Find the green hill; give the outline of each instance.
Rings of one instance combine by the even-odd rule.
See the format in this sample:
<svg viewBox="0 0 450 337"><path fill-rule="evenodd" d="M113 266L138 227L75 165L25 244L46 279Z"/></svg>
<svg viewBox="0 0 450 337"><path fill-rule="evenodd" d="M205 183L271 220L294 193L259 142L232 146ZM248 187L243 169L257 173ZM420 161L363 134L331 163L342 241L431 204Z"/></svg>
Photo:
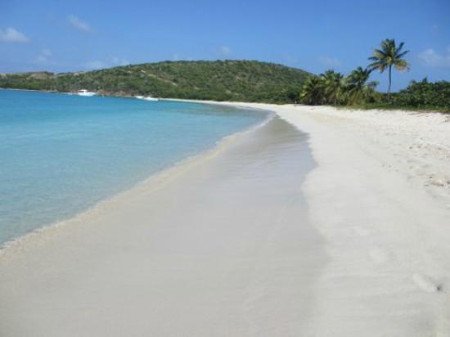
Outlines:
<svg viewBox="0 0 450 337"><path fill-rule="evenodd" d="M165 62L130 65L100 70L85 72L56 74L48 72L43 72L12 74L0 74L0 87L42 90L51 90L67 92L85 89L109 95L149 95L157 97L211 100L225 100L259 102L290 102L296 100L299 91L304 81L310 75L305 71L276 64L253 61L226 60L228 61L189 61Z"/></svg>

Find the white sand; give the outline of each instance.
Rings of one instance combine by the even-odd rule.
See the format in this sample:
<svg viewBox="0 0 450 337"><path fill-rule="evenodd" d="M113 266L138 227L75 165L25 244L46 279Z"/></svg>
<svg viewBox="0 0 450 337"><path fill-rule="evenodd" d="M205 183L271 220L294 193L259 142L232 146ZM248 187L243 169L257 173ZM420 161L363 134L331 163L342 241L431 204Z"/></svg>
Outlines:
<svg viewBox="0 0 450 337"><path fill-rule="evenodd" d="M302 142L274 137L251 137L171 175L168 181L147 184L70 223L8 250L0 259L0 336L278 336L381 337L450 336L450 123L444 114L338 110L331 108L235 103L240 105L274 110L282 118L309 134L309 143L317 166L302 181L302 174L309 169L308 156ZM306 224L306 212L313 227ZM307 198L302 199L300 184Z"/></svg>
<svg viewBox="0 0 450 337"><path fill-rule="evenodd" d="M330 259L318 282L313 336L450 336L450 115L435 113L419 113L396 111L355 111L322 107L286 106L269 106L280 116L310 135L310 144L318 167L309 174L304 185L312 222L326 240L327 251Z"/></svg>
<svg viewBox="0 0 450 337"><path fill-rule="evenodd" d="M318 302L317 336L450 336L450 129L449 116L438 114L422 114L402 112L364 111L339 111L329 108L298 108L294 110L283 108L279 114L310 134L313 152L319 166L308 178L305 187L314 224L326 238L329 255L333 257L318 285L321 295Z"/></svg>

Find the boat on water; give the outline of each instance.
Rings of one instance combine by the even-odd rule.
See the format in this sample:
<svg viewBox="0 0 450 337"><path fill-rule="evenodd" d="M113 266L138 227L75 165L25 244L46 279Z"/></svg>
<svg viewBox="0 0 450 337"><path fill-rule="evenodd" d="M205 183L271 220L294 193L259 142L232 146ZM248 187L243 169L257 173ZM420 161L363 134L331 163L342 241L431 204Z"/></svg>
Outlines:
<svg viewBox="0 0 450 337"><path fill-rule="evenodd" d="M96 95L96 93L95 92L91 92L85 89L80 89L82 90L79 90L76 94L80 96L90 97Z"/></svg>
<svg viewBox="0 0 450 337"><path fill-rule="evenodd" d="M156 98L149 96L135 96L135 98L148 101L160 101L158 100L160 99Z"/></svg>

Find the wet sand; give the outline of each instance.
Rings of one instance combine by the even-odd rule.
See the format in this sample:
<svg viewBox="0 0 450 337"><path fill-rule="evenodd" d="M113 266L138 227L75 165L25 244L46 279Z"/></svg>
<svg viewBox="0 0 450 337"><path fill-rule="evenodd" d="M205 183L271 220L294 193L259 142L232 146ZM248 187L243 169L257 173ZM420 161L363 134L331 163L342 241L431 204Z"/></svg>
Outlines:
<svg viewBox="0 0 450 337"><path fill-rule="evenodd" d="M285 121L276 117L263 126L233 137L214 150L165 172L73 219L28 237L4 250L0 256L0 333L1 337L124 336L301 336L311 334L317 294L315 284L327 262L322 238L308 220L308 210L302 192L302 184L314 165L307 143L307 136Z"/></svg>

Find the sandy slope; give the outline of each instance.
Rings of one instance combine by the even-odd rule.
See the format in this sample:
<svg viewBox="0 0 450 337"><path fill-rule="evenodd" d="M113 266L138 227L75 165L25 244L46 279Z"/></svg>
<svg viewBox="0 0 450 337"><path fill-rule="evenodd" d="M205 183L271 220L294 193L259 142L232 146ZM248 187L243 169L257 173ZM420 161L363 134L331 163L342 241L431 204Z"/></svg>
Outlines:
<svg viewBox="0 0 450 337"><path fill-rule="evenodd" d="M450 116L436 113L419 113L396 111L362 111L338 110L328 107L250 105L272 109L285 119L310 135L310 145L318 167L309 174L304 186L312 222L326 239L330 260L318 283L315 324L315 336L450 336Z"/></svg>

